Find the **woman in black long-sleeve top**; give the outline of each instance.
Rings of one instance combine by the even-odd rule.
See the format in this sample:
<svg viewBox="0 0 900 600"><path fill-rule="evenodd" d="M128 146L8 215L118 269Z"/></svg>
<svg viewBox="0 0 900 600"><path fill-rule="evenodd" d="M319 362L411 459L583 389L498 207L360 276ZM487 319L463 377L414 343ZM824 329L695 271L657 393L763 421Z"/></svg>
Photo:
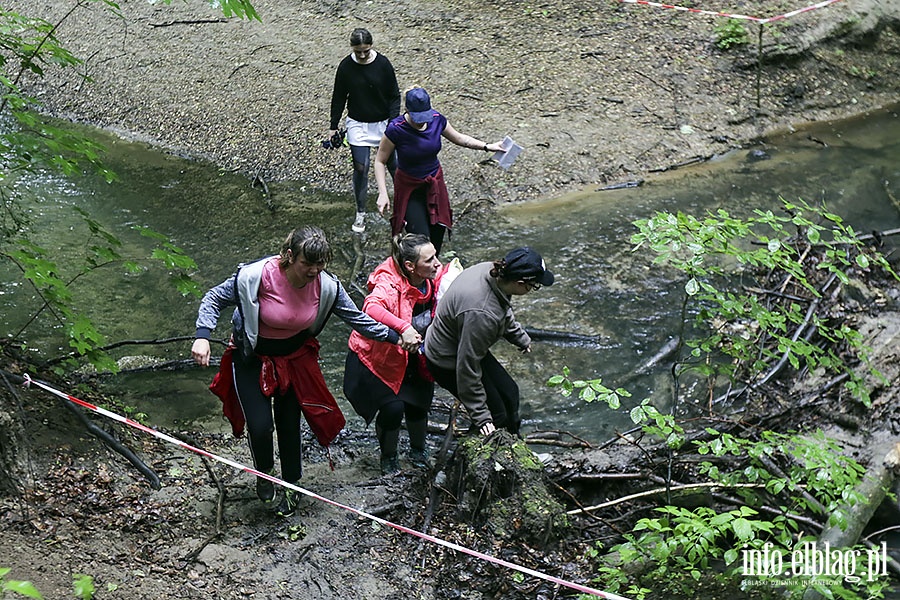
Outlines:
<svg viewBox="0 0 900 600"><path fill-rule="evenodd" d="M337 132L340 119L346 105L347 111L346 128L353 161L353 187L357 208L356 218L352 227L353 232L362 233L365 229L365 218L371 148L377 148L389 120L399 115L400 105L400 93L394 69L388 58L372 49L373 37L367 29L358 28L351 33L350 42L352 53L343 59L337 69L331 103L329 139ZM393 176L394 161L391 159L389 167Z"/></svg>

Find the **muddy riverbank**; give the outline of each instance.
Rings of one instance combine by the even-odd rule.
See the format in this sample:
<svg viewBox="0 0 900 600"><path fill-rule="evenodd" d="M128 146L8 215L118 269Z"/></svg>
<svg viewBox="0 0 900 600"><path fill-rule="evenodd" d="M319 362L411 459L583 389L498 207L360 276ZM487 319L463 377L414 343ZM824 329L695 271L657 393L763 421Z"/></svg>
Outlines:
<svg viewBox="0 0 900 600"><path fill-rule="evenodd" d="M747 144L765 134L815 121L847 116L895 102L900 88L900 42L897 6L873 1L842 2L764 27L762 69L757 71L758 24L746 23L747 43L725 51L717 46L722 18L613 2L513 3L487 4L463 0L415 2L255 2L263 22L228 19L202 2L159 4L130 0L121 3L121 17L96 2L76 10L60 24L56 35L85 62L79 71L91 80L49 67L45 79L26 83L51 114L105 128L271 182L291 178L329 191L350 192L349 152L323 150L320 143L327 128L330 93L336 65L348 52L348 32L361 25L373 32L376 47L394 62L401 88L422 85L431 91L434 103L458 130L495 141L509 134L527 149L516 164L505 172L482 153L449 145L441 154L449 187L455 203L519 201L550 197L586 186L636 180L646 172L704 159ZM19 0L11 7L58 22L70 7L44 0ZM740 4L742 14L768 17L798 6L751 1ZM727 3L703 8L729 10Z"/></svg>

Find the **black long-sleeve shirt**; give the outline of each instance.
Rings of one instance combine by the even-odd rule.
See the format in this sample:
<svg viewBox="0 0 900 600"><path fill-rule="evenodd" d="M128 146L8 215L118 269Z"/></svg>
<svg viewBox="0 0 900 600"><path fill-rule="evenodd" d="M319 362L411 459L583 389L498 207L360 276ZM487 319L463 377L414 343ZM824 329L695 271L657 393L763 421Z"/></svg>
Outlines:
<svg viewBox="0 0 900 600"><path fill-rule="evenodd" d="M400 94L395 72L391 62L383 55L378 53L374 61L368 64L358 64L350 54L342 60L337 69L331 103L330 130L338 129L338 124L345 106L349 117L357 121L371 123L393 118L399 115L400 107Z"/></svg>

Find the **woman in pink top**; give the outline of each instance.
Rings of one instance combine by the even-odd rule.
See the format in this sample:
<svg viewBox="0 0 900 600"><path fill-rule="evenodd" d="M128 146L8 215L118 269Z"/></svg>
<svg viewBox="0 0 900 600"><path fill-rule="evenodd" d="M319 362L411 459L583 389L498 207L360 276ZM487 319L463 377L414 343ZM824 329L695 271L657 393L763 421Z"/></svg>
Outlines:
<svg viewBox="0 0 900 600"><path fill-rule="evenodd" d="M376 432L381 452L381 469L384 474L399 471L398 446L400 425L405 414L410 447L409 458L413 466L428 467L426 440L427 414L433 398L434 385L424 368L424 354L367 338L355 332L350 337L344 376L344 393L358 414L369 423L376 418ZM436 289L435 280L441 265L433 245L424 234L399 234L392 239L392 254L373 271L368 280L369 294L364 301L363 310L374 319L399 332L424 336L431 319Z"/></svg>
<svg viewBox="0 0 900 600"><path fill-rule="evenodd" d="M302 227L291 232L283 243L280 255L269 257L241 266L233 276L207 292L201 301L192 356L198 364L206 366L210 361L210 336L223 308L234 306L231 343L222 358L219 372L210 388L223 400L223 408L235 435L241 435L246 425L254 466L258 471L274 476L273 432L277 434L282 480L295 484L302 476L301 413L321 444L327 448L344 425L344 417L325 383L319 364L319 345L316 338L331 314L335 314L363 336L406 348L416 348L422 337L414 331L401 333L361 313L338 280L324 269L332 253L324 233L317 227ZM275 512L283 517L293 514L299 502L299 492L287 488ZM257 477L256 493L263 502L272 503L277 495L272 479Z"/></svg>

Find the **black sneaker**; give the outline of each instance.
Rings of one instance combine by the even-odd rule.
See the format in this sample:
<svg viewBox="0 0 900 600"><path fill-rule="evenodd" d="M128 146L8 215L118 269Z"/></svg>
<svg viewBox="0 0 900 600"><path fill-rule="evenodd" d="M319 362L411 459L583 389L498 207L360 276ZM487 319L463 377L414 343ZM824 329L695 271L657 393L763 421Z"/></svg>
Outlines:
<svg viewBox="0 0 900 600"><path fill-rule="evenodd" d="M401 470L399 463L398 456L395 454L387 457L382 456L380 463L382 475L387 475L399 472Z"/></svg>
<svg viewBox="0 0 900 600"><path fill-rule="evenodd" d="M276 495L275 484L270 480L261 477L257 477L256 486L256 492L259 499L264 503L268 504L273 502ZM274 471L268 473L269 475L273 475Z"/></svg>
<svg viewBox="0 0 900 600"><path fill-rule="evenodd" d="M275 511L276 515L280 517L290 517L295 513L300 504L301 494L293 490L286 489L281 501Z"/></svg>

